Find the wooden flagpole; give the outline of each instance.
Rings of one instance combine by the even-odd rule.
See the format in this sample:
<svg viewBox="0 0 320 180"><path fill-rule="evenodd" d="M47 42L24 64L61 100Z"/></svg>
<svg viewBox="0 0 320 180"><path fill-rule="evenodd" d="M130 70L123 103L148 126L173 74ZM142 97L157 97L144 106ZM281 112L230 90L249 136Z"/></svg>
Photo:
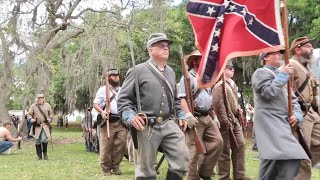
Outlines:
<svg viewBox="0 0 320 180"><path fill-rule="evenodd" d="M289 41L288 22L288 15L287 11L286 0L281 1L283 2L282 16L282 25L284 29L285 49L285 63L286 65L289 64L289 58L290 54L289 49ZM300 125L296 123L295 127L291 127L297 132L299 142L303 148L310 159L312 159L312 155L309 147L305 139ZM288 97L288 106L289 116L290 118L293 114L292 105L292 78L290 78L287 85Z"/></svg>
<svg viewBox="0 0 320 180"><path fill-rule="evenodd" d="M282 16L282 24L284 33L285 45L285 63L286 65L289 64L289 58L290 54L289 49L289 40L288 23L288 15L287 11L286 0L281 1L283 2ZM289 117L291 117L293 113L292 108L292 79L290 78L288 82L287 89L288 87L288 103Z"/></svg>

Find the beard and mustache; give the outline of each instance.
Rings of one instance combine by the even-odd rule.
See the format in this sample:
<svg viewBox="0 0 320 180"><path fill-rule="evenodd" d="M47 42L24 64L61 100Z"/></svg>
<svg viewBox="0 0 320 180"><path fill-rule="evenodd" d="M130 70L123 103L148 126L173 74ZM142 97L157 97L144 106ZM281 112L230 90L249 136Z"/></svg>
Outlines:
<svg viewBox="0 0 320 180"><path fill-rule="evenodd" d="M316 63L316 59L314 55L313 56L313 52L309 53L302 53L300 57L297 59L303 64L311 64Z"/></svg>
<svg viewBox="0 0 320 180"><path fill-rule="evenodd" d="M109 79L109 82L112 87L118 87L120 85L120 81L115 81L111 79Z"/></svg>

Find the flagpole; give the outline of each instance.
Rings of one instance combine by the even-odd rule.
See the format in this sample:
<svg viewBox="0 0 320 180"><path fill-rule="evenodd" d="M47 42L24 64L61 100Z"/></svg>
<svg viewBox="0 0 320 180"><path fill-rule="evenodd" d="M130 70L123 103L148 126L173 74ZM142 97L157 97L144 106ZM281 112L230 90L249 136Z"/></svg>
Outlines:
<svg viewBox="0 0 320 180"><path fill-rule="evenodd" d="M288 16L287 9L286 0L281 1L283 2L282 17L281 15L282 21L282 25L284 33L285 45L285 63L286 65L289 64L289 58L290 54L289 49L289 40L288 23ZM288 92L288 105L289 117L291 117L293 113L292 108L292 87L291 89L292 85L292 79L290 78L288 82L287 88Z"/></svg>
<svg viewBox="0 0 320 180"><path fill-rule="evenodd" d="M289 64L289 51L288 24L288 15L287 11L286 0L283 0L282 19L282 24L284 33L285 45L285 63L286 65ZM306 142L301 126L300 126L298 122L294 127L291 127L297 132L298 138L298 140L301 145L310 159L312 159L312 154L309 146ZM293 115L292 104L292 78L289 78L288 85L287 83L288 99L288 106L289 118Z"/></svg>

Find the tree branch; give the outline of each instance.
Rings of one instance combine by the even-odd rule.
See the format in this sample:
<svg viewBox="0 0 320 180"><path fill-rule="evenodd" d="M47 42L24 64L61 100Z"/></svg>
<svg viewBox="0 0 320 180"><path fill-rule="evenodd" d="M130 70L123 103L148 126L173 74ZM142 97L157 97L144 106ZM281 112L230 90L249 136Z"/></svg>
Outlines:
<svg viewBox="0 0 320 180"><path fill-rule="evenodd" d="M80 29L78 30L72 34L71 34L68 36L67 36L64 38L56 42L49 43L46 47L46 49L54 49L59 47L64 43L68 41L70 39L75 38L81 34L85 32L85 30L84 29Z"/></svg>

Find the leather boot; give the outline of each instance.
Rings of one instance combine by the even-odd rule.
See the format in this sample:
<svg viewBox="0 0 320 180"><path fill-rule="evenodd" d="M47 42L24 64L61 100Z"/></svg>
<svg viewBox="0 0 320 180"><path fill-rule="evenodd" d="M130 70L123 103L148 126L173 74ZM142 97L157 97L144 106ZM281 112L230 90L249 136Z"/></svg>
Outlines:
<svg viewBox="0 0 320 180"><path fill-rule="evenodd" d="M41 144L37 145L36 143L35 147L36 145L36 151L38 158L38 160L41 160L42 158L42 153Z"/></svg>
<svg viewBox="0 0 320 180"><path fill-rule="evenodd" d="M205 177L207 176L198 175L202 178L200 179L207 180L212 180L211 177Z"/></svg>
<svg viewBox="0 0 320 180"><path fill-rule="evenodd" d="M42 148L43 156L44 160L48 160L47 151L47 144L49 143L42 143L42 146L43 150Z"/></svg>
<svg viewBox="0 0 320 180"><path fill-rule="evenodd" d="M181 177L177 174L169 170L167 172L166 180L182 180L182 177Z"/></svg>

